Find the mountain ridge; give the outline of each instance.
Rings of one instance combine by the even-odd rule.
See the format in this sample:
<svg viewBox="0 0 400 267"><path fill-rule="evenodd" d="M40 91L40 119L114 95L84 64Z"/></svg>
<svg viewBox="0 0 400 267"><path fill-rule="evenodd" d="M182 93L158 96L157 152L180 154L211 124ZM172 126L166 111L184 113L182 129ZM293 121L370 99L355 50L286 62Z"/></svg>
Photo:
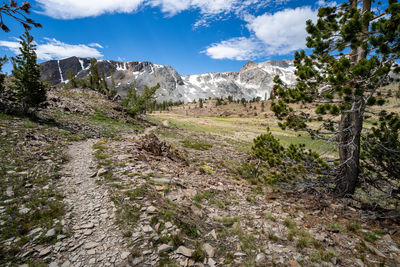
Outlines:
<svg viewBox="0 0 400 267"><path fill-rule="evenodd" d="M113 76L118 94L123 97L127 95L128 88L134 84L139 93L143 90L144 86L153 86L159 83L161 88L156 92L156 97L157 101L180 101L189 102L202 98L228 97L230 95L237 99L244 98L248 100L257 97L268 99L272 90L274 75L280 75L282 80L291 86L295 83L295 79L293 61L287 60L278 61L274 60L258 63L249 61L237 72L218 72L187 75L182 76L172 67L168 65L160 65L145 61L144 62L136 61L123 62L110 60L98 60L98 68L100 72L104 71L107 83L111 85L111 76ZM67 72L72 71L76 78L85 79L90 73L90 58L71 57L63 60L52 60L40 64L42 67L42 80L50 82L55 85L67 82Z"/></svg>

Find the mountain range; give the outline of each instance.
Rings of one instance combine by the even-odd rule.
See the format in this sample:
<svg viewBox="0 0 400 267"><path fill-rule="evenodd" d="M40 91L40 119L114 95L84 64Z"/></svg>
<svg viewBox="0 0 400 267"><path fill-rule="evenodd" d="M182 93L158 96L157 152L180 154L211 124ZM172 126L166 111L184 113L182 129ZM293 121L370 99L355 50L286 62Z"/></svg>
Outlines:
<svg viewBox="0 0 400 267"><path fill-rule="evenodd" d="M171 66L154 64L150 62L140 62L136 61L122 62L107 60L98 60L98 68L100 73L104 71L107 83L111 86L112 76L114 80L118 94L125 97L130 86L135 85L139 93L143 90L144 86L155 86L158 82L160 86L156 93L156 97L157 101L180 101L189 102L202 98L209 98L233 96L236 99L244 98L248 100L258 97L262 99L268 99L272 89L274 76L279 75L284 82L290 85L294 84L296 80L294 72L295 69L292 61L286 60L279 61L273 60L260 63L248 62L237 72L207 73L182 76L174 69ZM59 85L67 82L67 73L71 71L75 77L85 79L90 73L90 58L71 57L63 60L53 60L41 63L42 69L42 80L50 82L55 85Z"/></svg>

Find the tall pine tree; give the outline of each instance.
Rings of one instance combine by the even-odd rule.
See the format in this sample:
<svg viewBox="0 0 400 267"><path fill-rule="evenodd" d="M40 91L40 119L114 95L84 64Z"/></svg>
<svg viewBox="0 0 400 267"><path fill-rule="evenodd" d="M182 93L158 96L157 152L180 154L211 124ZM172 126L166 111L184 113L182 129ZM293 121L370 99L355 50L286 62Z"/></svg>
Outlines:
<svg viewBox="0 0 400 267"><path fill-rule="evenodd" d="M37 56L35 50L36 46L33 42L33 38L27 30L20 38L20 55L12 58L13 69L12 74L14 78L13 83L11 87L17 92L17 97L21 100L23 108L22 112L27 113L30 108L37 108L40 104L46 100L46 92L44 84L40 79L41 72L40 67L37 63Z"/></svg>
<svg viewBox="0 0 400 267"><path fill-rule="evenodd" d="M1 73L3 65L9 60L6 59L8 58L4 56L3 58L0 58L0 94L4 89L4 82L6 75L2 73Z"/></svg>
<svg viewBox="0 0 400 267"><path fill-rule="evenodd" d="M272 108L276 115L286 121L280 125L284 128L288 127L299 130L306 130L314 137L336 142L339 153L338 165L331 171L336 183L335 191L338 196L352 196L359 182L359 176L363 174L360 164L360 150L364 127L364 122L373 105L381 105L386 101L379 92L384 84L390 82L390 71L400 72L396 62L400 56L400 4L395 0L390 0L384 4L370 0L350 0L340 5L319 8L318 20L315 24L310 21L307 22L307 47L313 50L309 56L305 51L296 52L295 57L296 74L298 78L297 86L293 88L288 87L276 76L274 90L279 98L278 103L273 103ZM295 110L287 104L299 102L317 103L315 111ZM319 122L320 126L315 127L315 121ZM386 116L381 116L381 120L387 120Z"/></svg>

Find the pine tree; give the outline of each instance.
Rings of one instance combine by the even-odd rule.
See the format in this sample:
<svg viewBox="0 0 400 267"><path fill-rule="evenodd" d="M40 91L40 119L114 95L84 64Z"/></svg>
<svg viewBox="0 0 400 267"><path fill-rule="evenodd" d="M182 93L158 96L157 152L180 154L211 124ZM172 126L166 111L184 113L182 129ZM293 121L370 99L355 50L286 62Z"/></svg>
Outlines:
<svg viewBox="0 0 400 267"><path fill-rule="evenodd" d="M360 165L360 150L364 121L371 106L386 103L383 94L378 94L382 87L390 81L389 72L393 70L398 73L400 69L396 63L400 55L400 4L395 0L389 0L386 9L382 11L382 3L369 0L351 0L339 5L320 8L318 14L318 20L315 24L310 21L307 22L307 47L313 50L309 56L305 51L296 52L295 57L296 74L299 79L295 88L289 88L276 76L274 90L279 98L278 102L272 104L272 109L279 118L286 121L280 125L284 128L288 127L298 130L307 130L313 137L336 142L339 150L339 165L332 169L332 175L335 179L335 193L339 196L352 196L359 182L359 177L362 172ZM296 102L311 103L318 103L315 112L299 111L293 109L287 104ZM320 121L320 127L311 127L310 122L315 121ZM380 116L382 120L386 120L384 116Z"/></svg>
<svg viewBox="0 0 400 267"><path fill-rule="evenodd" d="M5 56L2 58L0 58L0 92L1 94L4 90L4 82L6 75L2 73L1 73L3 65L8 61L7 57Z"/></svg>
<svg viewBox="0 0 400 267"><path fill-rule="evenodd" d="M41 28L43 26L39 23L37 23L31 19L24 15L30 13L31 5L26 1L19 6L15 0L11 0L9 4L3 3L0 7L0 27L4 32L8 32L11 30L4 23L3 15L9 16L10 17L14 19L23 25L26 30L30 30L32 25L35 27Z"/></svg>
<svg viewBox="0 0 400 267"><path fill-rule="evenodd" d="M146 111L150 106L153 100L153 97L156 91L161 86L158 84L155 86L150 88L146 86L145 85L144 90L142 94L138 97L136 95L136 91L134 86L130 87L127 97L122 102L125 107L127 111L130 115L135 117L141 114L144 114Z"/></svg>
<svg viewBox="0 0 400 267"><path fill-rule="evenodd" d="M68 84L70 88L77 88L77 82L74 74L72 70L68 71L67 74Z"/></svg>
<svg viewBox="0 0 400 267"><path fill-rule="evenodd" d="M37 56L35 50L36 45L33 42L33 38L26 29L24 34L20 38L20 55L12 58L13 69L12 74L14 78L12 88L17 91L17 97L21 100L23 107L23 113L27 113L30 107L37 108L40 104L46 100L46 92L44 84L40 79L41 72L40 67L37 63Z"/></svg>
<svg viewBox="0 0 400 267"><path fill-rule="evenodd" d="M100 78L97 61L94 57L90 61L90 66L91 72L89 76L88 77L88 86L89 88L97 90L100 89Z"/></svg>

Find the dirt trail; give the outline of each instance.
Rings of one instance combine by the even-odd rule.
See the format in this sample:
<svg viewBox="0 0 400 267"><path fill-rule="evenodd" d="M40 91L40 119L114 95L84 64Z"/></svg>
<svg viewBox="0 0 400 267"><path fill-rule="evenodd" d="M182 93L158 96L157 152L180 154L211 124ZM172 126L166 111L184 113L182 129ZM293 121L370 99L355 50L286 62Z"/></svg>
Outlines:
<svg viewBox="0 0 400 267"><path fill-rule="evenodd" d="M120 243L123 239L120 232L114 224L115 210L114 204L109 200L109 193L106 187L96 184L93 170L91 170L95 165L92 156L92 145L97 141L92 139L71 145L68 152L70 160L64 167L62 172L63 176L63 187L65 195L65 203L67 207L67 213L65 217L65 226L70 232L70 236L56 244L54 253L53 266L57 266L62 264L62 266L125 266L128 255L126 244Z"/></svg>

